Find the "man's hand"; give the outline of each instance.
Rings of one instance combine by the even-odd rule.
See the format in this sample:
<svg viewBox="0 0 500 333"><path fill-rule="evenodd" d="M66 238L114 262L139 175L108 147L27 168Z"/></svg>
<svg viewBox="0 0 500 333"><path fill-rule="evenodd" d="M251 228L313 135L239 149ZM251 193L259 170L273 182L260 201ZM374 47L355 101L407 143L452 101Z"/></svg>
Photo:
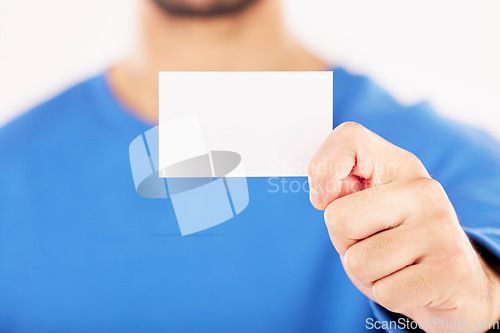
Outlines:
<svg viewBox="0 0 500 333"><path fill-rule="evenodd" d="M453 207L441 185L430 177L422 163L412 154L395 146L356 123L344 123L336 128L325 141L313 158L309 166L310 200L317 209L325 209L325 220L332 243L338 252L345 270L352 282L367 296L390 311L402 314L418 322L436 323L439 319L441 324L420 327L429 332L450 332L455 324L457 332L461 326L468 332L485 332L490 321L500 320L500 278L478 255L459 223Z"/></svg>

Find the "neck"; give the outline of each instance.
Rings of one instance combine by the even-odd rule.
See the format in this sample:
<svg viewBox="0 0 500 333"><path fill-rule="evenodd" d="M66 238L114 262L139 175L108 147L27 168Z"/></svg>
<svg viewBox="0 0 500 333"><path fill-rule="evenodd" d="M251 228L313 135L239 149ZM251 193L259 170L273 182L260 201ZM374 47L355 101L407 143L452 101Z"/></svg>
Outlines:
<svg viewBox="0 0 500 333"><path fill-rule="evenodd" d="M141 1L141 11L140 30L138 41L130 55L110 70L108 77L112 88L119 97L140 118L150 123L156 123L158 119L158 71L257 71L292 70L321 70L327 67L325 63L308 52L292 39L287 33L282 20L279 0L259 0L239 14L228 17L214 18L181 18L169 16L158 8L152 1Z"/></svg>

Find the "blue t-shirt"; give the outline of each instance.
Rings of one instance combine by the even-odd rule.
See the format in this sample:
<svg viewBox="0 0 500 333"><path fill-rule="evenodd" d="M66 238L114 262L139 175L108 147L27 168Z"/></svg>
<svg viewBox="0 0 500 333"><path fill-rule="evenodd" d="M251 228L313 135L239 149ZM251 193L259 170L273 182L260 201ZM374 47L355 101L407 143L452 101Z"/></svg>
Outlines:
<svg viewBox="0 0 500 333"><path fill-rule="evenodd" d="M186 237L181 236L170 200L142 198L136 193L129 164L128 148L133 139L153 126L137 119L114 96L103 74L73 87L0 128L0 332L303 332L307 331L358 332L367 330L369 322L391 318L388 312L372 303L354 287L345 275L338 256L330 241L321 213L311 206L306 192L293 190L304 184L306 178L290 178L278 180L289 184L275 194L277 179L248 178L250 203L243 212L227 222ZM500 146L486 134L442 118L427 104L402 106L366 77L353 75L338 67L334 72L334 125L347 121L358 122L395 144L416 154L446 190L467 233L490 254L500 258Z"/></svg>

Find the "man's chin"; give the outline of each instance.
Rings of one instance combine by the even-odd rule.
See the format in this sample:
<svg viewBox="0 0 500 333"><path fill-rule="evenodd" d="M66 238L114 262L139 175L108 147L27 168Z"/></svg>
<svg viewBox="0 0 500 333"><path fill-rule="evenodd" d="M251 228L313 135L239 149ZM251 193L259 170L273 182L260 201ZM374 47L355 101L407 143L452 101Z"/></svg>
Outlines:
<svg viewBox="0 0 500 333"><path fill-rule="evenodd" d="M151 0L154 2L164 11L171 16L184 17L213 17L233 15L243 11L252 4L261 0L207 0L203 1L189 0Z"/></svg>

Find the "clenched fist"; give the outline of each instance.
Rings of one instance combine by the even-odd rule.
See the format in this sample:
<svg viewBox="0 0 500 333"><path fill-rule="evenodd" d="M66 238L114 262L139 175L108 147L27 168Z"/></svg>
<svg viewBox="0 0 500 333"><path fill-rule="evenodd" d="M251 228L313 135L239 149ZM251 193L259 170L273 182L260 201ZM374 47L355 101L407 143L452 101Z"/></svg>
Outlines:
<svg viewBox="0 0 500 333"><path fill-rule="evenodd" d="M437 319L449 322L460 322L467 332L485 332L484 327L478 327L477 322L492 322L500 319L500 278L479 256L460 225L454 210L445 192L439 183L431 178L423 165L414 155L390 143L356 123L344 123L336 128L325 141L313 158L309 166L310 199L314 206L325 211L325 220L332 243L339 254L346 273L354 284L368 297L390 311L402 314L418 322L432 322ZM448 331L440 325L421 327L430 332Z"/></svg>

